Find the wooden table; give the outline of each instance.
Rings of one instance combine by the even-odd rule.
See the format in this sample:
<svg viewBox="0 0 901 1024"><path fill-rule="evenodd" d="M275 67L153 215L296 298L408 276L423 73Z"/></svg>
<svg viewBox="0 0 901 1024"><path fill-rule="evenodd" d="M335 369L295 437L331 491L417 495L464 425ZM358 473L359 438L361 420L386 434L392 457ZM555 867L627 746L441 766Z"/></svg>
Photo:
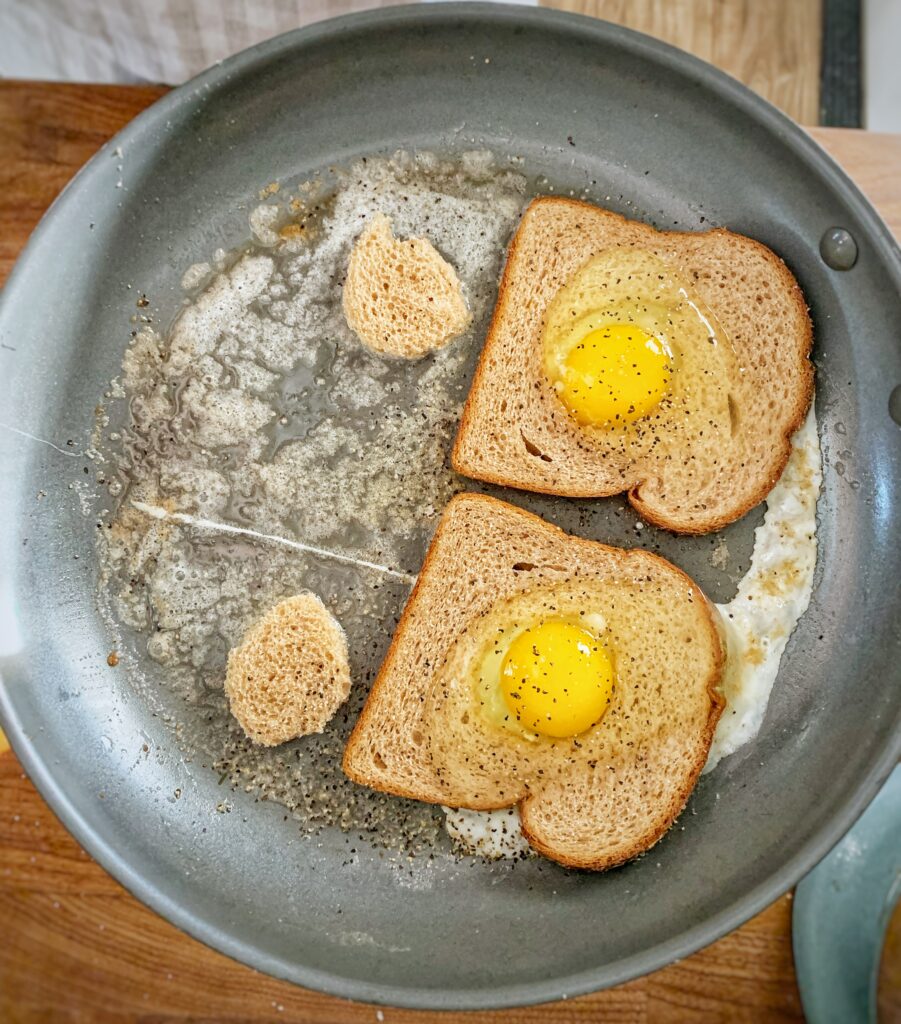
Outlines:
<svg viewBox="0 0 901 1024"><path fill-rule="evenodd" d="M12 752L0 755L0 1020L26 1024L49 1022L238 1022L441 1021L494 1021L572 1022L794 1021L803 1020L793 971L790 932L791 896L786 896L734 933L684 961L616 989L562 1003L508 1013L432 1015L347 1003L259 975L192 940L140 904L94 863L60 825L26 778ZM0 82L0 281L4 280L33 227L59 190L104 141L166 90L153 87L106 87ZM901 234L901 136L876 136L861 132L818 129L812 133L849 170L897 234Z"/></svg>

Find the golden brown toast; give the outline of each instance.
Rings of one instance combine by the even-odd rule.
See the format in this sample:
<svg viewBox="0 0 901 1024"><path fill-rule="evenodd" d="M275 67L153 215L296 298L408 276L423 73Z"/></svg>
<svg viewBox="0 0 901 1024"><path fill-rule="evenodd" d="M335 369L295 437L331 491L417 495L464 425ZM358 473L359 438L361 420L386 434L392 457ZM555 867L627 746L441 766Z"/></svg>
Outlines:
<svg viewBox="0 0 901 1024"><path fill-rule="evenodd" d="M510 246L495 312L462 418L452 457L453 467L462 474L497 484L564 496L594 497L624 492L645 520L678 532L707 533L736 520L763 499L781 475L789 455L791 435L803 421L812 397L811 325L802 291L784 263L761 243L723 229L691 233L662 231L583 202L553 196L532 201ZM677 270L721 324L731 344L738 372L730 374L728 392L715 396L720 408L703 418L710 395L701 399L695 417L701 427L691 435L666 427L645 447L623 445L613 431L584 429L568 414L542 369L542 334L548 307L574 273L592 257L617 249L650 253Z"/></svg>
<svg viewBox="0 0 901 1024"><path fill-rule="evenodd" d="M572 537L530 513L486 496L467 494L455 497L445 511L380 672L345 750L343 768L353 781L390 793L434 803L485 810L518 804L524 834L536 850L565 865L603 870L630 859L657 842L681 811L704 764L723 702L718 690L724 657L710 604L684 572L642 549L627 551ZM536 743L503 731L481 713L472 685L472 667L478 656L481 625L521 595L548 595L561 609L591 606L603 615L616 661L616 684L611 705L598 723L577 737Z"/></svg>

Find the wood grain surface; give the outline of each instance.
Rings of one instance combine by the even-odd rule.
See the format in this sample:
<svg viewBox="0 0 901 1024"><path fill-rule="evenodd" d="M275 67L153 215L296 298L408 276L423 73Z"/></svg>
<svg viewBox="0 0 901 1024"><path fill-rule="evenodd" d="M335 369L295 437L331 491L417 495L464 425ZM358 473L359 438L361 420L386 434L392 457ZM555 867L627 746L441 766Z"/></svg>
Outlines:
<svg viewBox="0 0 901 1024"><path fill-rule="evenodd" d="M442 1022L523 1021L538 1024L590 1021L672 1024L699 1021L802 1021L791 956L789 896L729 936L680 963L616 989L566 1002L507 1013L422 1014L344 1002L259 975L194 941L142 906L89 858L57 821L27 780L12 752L0 753L0 957L0 1021L21 1024L96 1022L103 1024L191 1022L304 1022L425 1021ZM106 139L165 90L146 87L106 87L0 82L0 281L42 213L73 173ZM818 129L814 135L852 174L898 234L901 230L901 137Z"/></svg>
<svg viewBox="0 0 901 1024"><path fill-rule="evenodd" d="M539 0L542 5L602 18L649 34L679 47L717 66L753 89L801 123L819 124L820 67L822 0L702 0Z"/></svg>

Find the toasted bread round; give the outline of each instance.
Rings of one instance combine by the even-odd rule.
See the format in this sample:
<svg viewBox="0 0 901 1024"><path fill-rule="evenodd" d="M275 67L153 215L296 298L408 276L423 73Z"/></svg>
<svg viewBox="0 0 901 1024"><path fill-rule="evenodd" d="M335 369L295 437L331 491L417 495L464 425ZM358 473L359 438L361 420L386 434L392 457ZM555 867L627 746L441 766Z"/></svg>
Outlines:
<svg viewBox="0 0 901 1024"><path fill-rule="evenodd" d="M569 866L603 870L632 858L659 840L682 809L705 762L723 703L719 690L724 657L711 605L687 576L661 558L641 550L626 551L569 536L535 516L484 495L460 495L446 509L384 663L344 753L344 771L358 783L406 797L482 811L518 804L525 836L538 852ZM619 650L614 701L598 724L574 739L537 743L512 737L483 716L473 691L472 670L486 622L490 629L500 603L534 593L597 609L606 620L614 651Z"/></svg>
<svg viewBox="0 0 901 1024"><path fill-rule="evenodd" d="M261 745L274 746L303 735L321 732L350 692L350 676L346 641L343 629L315 594L305 593L280 601L249 630L242 644L229 652L225 686L231 711L251 740Z"/></svg>
<svg viewBox="0 0 901 1024"><path fill-rule="evenodd" d="M359 237L351 254L342 298L346 321L363 343L378 353L413 359L444 346L468 327L471 319L456 273L428 240L419 238L398 239L393 236L390 218L378 213Z"/></svg>
<svg viewBox="0 0 901 1024"><path fill-rule="evenodd" d="M762 500L782 474L790 452L790 437L802 423L812 397L812 329L803 295L791 272L774 253L756 241L720 228L706 232L665 232L580 201L543 196L530 204L512 241L493 319L463 414L452 456L453 467L460 473L500 485L571 497L595 497L624 492L646 521L681 533L707 533L733 522ZM717 440L692 451L664 443L634 454L617 452L617 437L581 428L565 410L542 369L542 334L549 305L574 274L594 256L617 249L649 252L677 270L723 326L741 369L729 386L728 411Z"/></svg>

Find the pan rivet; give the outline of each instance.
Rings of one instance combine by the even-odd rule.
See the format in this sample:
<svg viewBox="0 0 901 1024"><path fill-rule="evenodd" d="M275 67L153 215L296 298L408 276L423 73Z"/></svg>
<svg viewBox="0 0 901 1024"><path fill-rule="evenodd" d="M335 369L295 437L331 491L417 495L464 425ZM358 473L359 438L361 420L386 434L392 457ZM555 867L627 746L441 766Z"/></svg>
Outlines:
<svg viewBox="0 0 901 1024"><path fill-rule="evenodd" d="M857 261L858 249L856 241L846 229L839 227L831 227L823 235L820 241L820 254L825 263L831 268L838 271L843 271L851 269Z"/></svg>
<svg viewBox="0 0 901 1024"><path fill-rule="evenodd" d="M895 423L901 426L901 385L897 385L890 394L889 401L889 412L891 417Z"/></svg>

